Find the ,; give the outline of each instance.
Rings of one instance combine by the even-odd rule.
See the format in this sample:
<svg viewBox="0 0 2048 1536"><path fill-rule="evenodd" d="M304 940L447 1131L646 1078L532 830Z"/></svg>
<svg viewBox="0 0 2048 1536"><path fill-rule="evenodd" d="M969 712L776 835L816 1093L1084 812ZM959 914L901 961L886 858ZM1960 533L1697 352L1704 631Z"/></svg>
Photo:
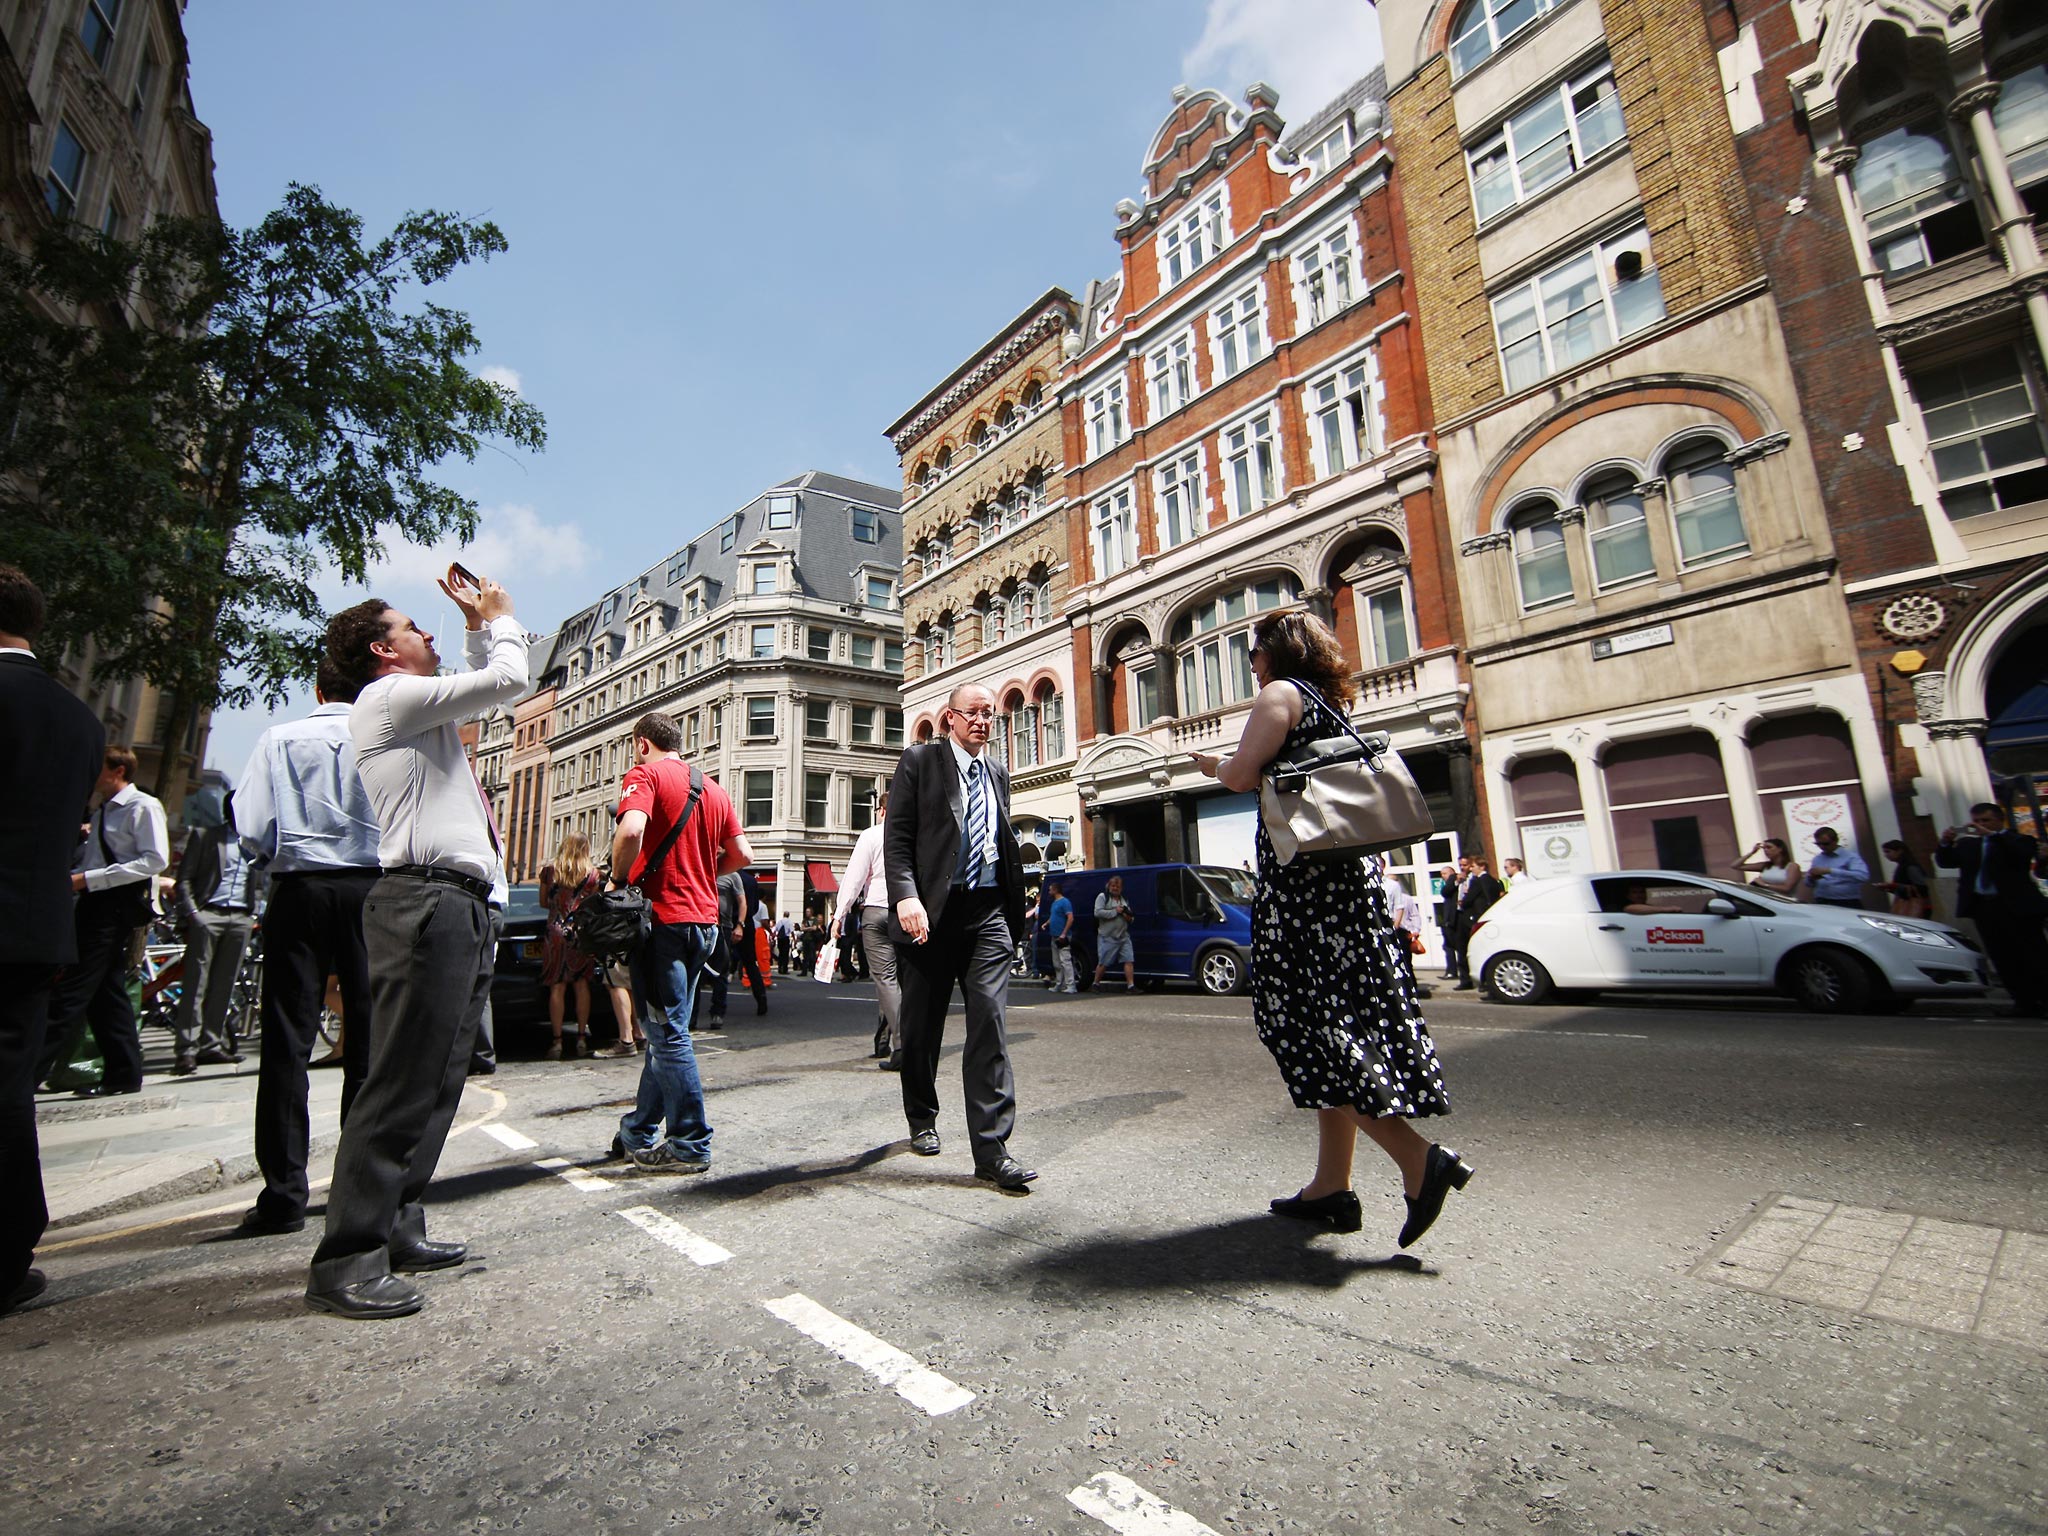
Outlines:
<svg viewBox="0 0 2048 1536"><path fill-rule="evenodd" d="M1633 870L1593 876L1519 882L1487 913L1472 935L1468 957L1485 996L1495 1002L1538 1003L1570 991L1780 991L1819 1013L1894 1012L1925 996L1980 997L1987 987L1986 964L1970 938L1939 922L1792 901L1764 890L1677 872Z"/></svg>

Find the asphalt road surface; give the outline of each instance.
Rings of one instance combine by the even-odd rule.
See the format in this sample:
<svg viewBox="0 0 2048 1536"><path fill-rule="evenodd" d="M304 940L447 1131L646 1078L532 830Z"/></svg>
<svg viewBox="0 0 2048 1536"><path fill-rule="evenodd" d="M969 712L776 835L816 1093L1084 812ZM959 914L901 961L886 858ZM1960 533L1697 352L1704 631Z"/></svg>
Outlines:
<svg viewBox="0 0 2048 1536"><path fill-rule="evenodd" d="M1362 1234L1317 1235L1265 1212L1310 1173L1314 1120L1293 1108L1239 998L1015 993L1011 1033L1021 1108L1013 1150L1043 1176L1021 1197L973 1180L959 1109L957 1020L942 1071L944 1156L908 1156L894 1077L874 1070L867 989L784 980L771 1015L701 1044L716 1134L712 1172L690 1179L630 1173L602 1158L638 1062L514 1063L473 1086L432 1194L431 1235L470 1243L466 1266L420 1279L427 1310L397 1323L350 1323L309 1313L300 1299L316 1235L210 1243L234 1218L218 1197L92 1227L46 1255L55 1302L0 1322L0 1520L10 1532L1162 1532L2048 1531L2048 1371L2048 1031L1958 1005L1941 1014L1825 1021L1773 1004L1654 1000L1513 1011L1439 993L1428 1005L1457 1113L1429 1128L1480 1171L1410 1258L1393 1246L1403 1210L1390 1164L1361 1145Z"/></svg>

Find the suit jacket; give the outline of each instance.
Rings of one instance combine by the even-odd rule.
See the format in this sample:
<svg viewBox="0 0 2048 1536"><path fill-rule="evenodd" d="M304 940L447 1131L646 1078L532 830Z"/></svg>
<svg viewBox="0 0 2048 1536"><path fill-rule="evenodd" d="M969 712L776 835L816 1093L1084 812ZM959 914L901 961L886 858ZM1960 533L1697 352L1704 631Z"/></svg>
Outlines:
<svg viewBox="0 0 2048 1536"><path fill-rule="evenodd" d="M893 777L884 827L884 868L890 904L890 935L894 941L907 942L896 915L896 904L913 896L923 902L931 929L936 931L952 887L964 833L965 789L949 739L915 745L905 752ZM984 754L982 758L995 799L992 807L998 851L998 887L1002 890L1004 915L1014 943L1026 935L1021 857L1009 817L1010 793L1007 771Z"/></svg>
<svg viewBox="0 0 2048 1536"><path fill-rule="evenodd" d="M1460 926L1468 929L1503 895L1503 887L1492 874L1482 873L1474 876L1464 899L1457 907L1454 921Z"/></svg>
<svg viewBox="0 0 2048 1536"><path fill-rule="evenodd" d="M78 826L89 816L89 801L102 767L106 733L90 709L53 680L34 658L12 653L0 656L0 872L0 962L64 965L77 960L70 874L79 843Z"/></svg>
<svg viewBox="0 0 2048 1536"><path fill-rule="evenodd" d="M1993 904L2007 913L2042 913L2048 906L2032 877L2039 851L2035 838L2009 829L1989 836L1960 838L1935 850L1936 864L1960 871L1956 914L1961 917L1973 917L1980 907ZM1977 890L1979 870L1987 867L1996 898L1985 896Z"/></svg>

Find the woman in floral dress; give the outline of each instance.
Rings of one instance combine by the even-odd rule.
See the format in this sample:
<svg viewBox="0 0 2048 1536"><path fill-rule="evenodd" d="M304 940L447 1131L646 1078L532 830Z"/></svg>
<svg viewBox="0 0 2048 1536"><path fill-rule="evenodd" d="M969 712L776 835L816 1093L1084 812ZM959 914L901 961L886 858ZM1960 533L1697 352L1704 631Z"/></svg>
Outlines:
<svg viewBox="0 0 2048 1536"><path fill-rule="evenodd" d="M1351 1185L1355 1139L1362 1130L1400 1169L1408 1211L1399 1244L1409 1247L1434 1223L1451 1188L1463 1188L1473 1170L1456 1152L1426 1140L1410 1121L1450 1112L1442 1074L1401 949L1406 937L1391 921L1379 859L1278 862L1262 816L1256 835L1258 889L1254 906L1252 980L1256 1031L1277 1062L1296 1106L1317 1111L1319 1138L1314 1178L1297 1193L1272 1200L1273 1212L1347 1233L1362 1228L1362 1207ZM1290 612L1268 616L1256 626L1250 664L1261 686L1236 751L1226 758L1196 753L1197 766L1233 791L1254 791L1267 764L1316 740L1343 733L1332 714L1347 707L1355 692L1335 634L1309 613Z"/></svg>

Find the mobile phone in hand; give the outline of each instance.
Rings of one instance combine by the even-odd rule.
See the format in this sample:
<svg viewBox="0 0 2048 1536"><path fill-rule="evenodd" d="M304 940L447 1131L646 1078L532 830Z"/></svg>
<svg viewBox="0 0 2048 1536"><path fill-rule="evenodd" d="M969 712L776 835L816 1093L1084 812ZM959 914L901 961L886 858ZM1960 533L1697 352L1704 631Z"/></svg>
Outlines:
<svg viewBox="0 0 2048 1536"><path fill-rule="evenodd" d="M450 569L452 574L460 581L467 584L471 589L480 591L482 583L480 578L459 562L452 562Z"/></svg>

